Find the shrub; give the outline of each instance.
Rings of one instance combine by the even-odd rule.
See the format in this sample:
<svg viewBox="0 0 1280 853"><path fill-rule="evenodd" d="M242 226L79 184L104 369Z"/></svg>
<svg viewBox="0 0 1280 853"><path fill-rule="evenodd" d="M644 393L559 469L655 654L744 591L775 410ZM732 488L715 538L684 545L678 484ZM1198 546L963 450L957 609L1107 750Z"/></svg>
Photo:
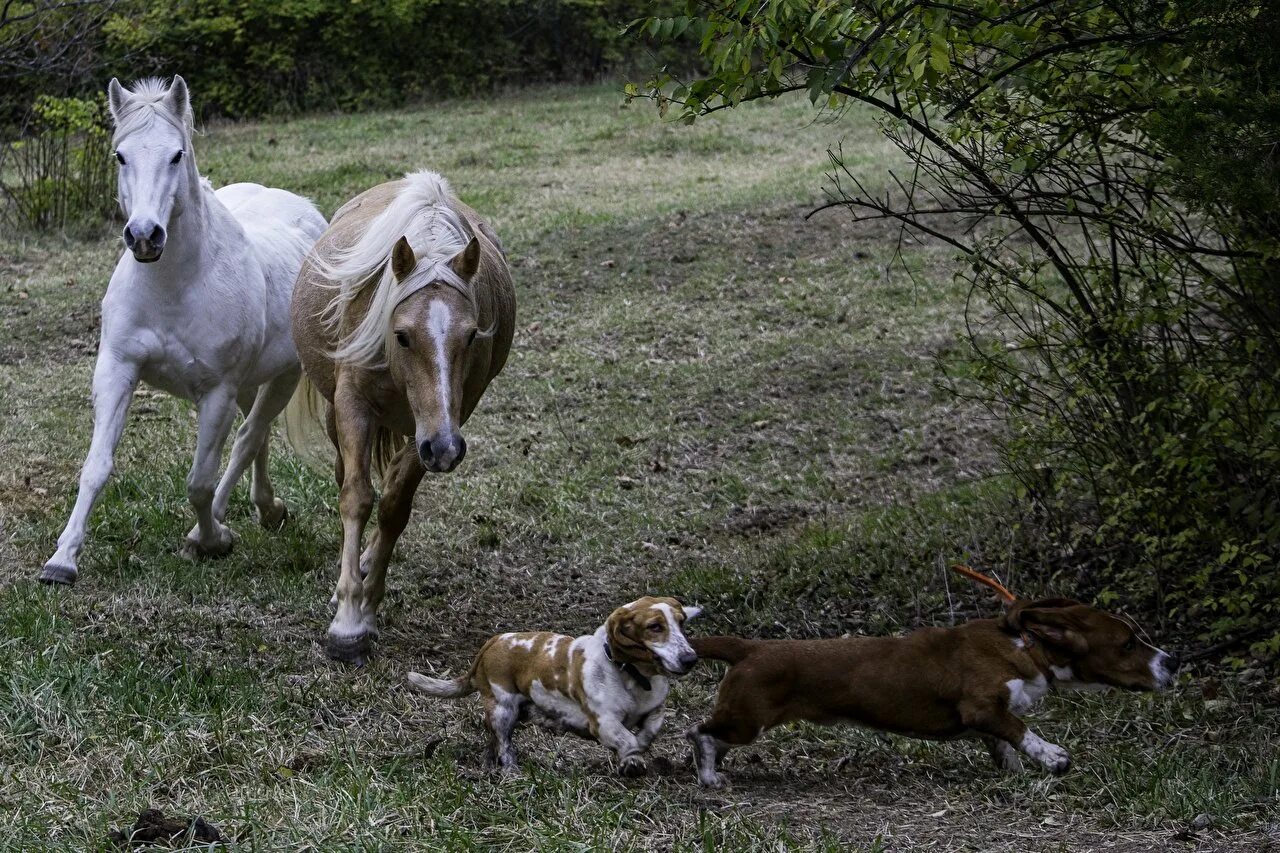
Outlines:
<svg viewBox="0 0 1280 853"><path fill-rule="evenodd" d="M1053 3L994 0L850 0L822 3L689 0L681 15L638 21L636 30L663 41L687 32L699 41L709 72L680 84L659 73L645 91L665 111L673 103L688 119L744 101L804 90L815 103L837 111L853 100L873 107L914 168L890 195L868 191L834 151L832 205L846 206L857 219L887 219L956 247L980 312L971 313L971 372L991 407L1009 422L1003 458L1100 599L1144 604L1208 638L1255 642L1257 653L1280 652L1280 264L1280 59L1273 47L1280 32L1280 10L1257 0L1069 0Z"/></svg>
<svg viewBox="0 0 1280 853"><path fill-rule="evenodd" d="M111 217L116 208L115 189L116 174L110 146L111 136L104 99L90 100L39 96L33 105L26 131L0 149L0 193L7 203L0 211L14 225L43 229L95 224Z"/></svg>

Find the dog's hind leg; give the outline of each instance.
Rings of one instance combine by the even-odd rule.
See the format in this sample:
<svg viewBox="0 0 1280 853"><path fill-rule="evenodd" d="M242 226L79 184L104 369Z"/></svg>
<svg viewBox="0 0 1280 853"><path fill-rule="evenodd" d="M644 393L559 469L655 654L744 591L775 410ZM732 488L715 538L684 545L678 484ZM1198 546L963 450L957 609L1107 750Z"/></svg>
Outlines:
<svg viewBox="0 0 1280 853"><path fill-rule="evenodd" d="M753 707L733 704L718 698L715 710L710 718L687 732L686 736L691 742L700 784L705 787L720 788L726 784L725 777L718 772L720 763L730 748L751 744L769 725L762 721L760 714L763 709L765 714L772 713L758 705ZM733 696L733 690L726 690L726 685L733 676L732 669L721 687L720 697Z"/></svg>
<svg viewBox="0 0 1280 853"><path fill-rule="evenodd" d="M513 742L513 734L520 720L523 697L516 693L498 690L492 696L485 694L486 725L491 735L485 758L486 768L499 770L505 774L516 774L520 771Z"/></svg>

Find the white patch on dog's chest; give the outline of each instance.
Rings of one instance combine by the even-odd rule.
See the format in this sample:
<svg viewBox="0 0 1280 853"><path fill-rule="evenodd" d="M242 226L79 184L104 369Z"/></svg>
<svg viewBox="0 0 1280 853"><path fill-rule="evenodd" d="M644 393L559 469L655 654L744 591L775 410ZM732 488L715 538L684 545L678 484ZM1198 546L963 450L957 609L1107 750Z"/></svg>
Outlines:
<svg viewBox="0 0 1280 853"><path fill-rule="evenodd" d="M1044 675L1038 675L1035 679L1027 680L1015 678L1006 682L1006 686L1009 691L1009 710L1016 714L1024 712L1035 706L1048 692L1048 683Z"/></svg>

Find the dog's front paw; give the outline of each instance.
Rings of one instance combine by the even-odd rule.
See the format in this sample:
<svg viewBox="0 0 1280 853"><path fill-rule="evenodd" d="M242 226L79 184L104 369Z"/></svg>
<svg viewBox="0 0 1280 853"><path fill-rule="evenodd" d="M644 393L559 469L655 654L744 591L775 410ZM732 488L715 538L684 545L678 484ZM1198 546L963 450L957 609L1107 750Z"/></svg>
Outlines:
<svg viewBox="0 0 1280 853"><path fill-rule="evenodd" d="M643 777L647 772L647 767L643 759L636 755L631 755L621 760L619 767L619 774L624 777L631 778Z"/></svg>
<svg viewBox="0 0 1280 853"><path fill-rule="evenodd" d="M1061 775L1067 772L1071 765L1070 757L1067 751L1060 746L1047 742L1029 731L1023 736L1022 751L1054 775Z"/></svg>

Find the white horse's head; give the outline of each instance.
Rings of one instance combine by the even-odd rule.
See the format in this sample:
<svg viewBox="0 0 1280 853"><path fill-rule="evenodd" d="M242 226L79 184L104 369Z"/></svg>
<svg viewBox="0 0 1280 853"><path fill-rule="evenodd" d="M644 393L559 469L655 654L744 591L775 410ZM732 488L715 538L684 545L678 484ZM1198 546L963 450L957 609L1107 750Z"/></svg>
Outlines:
<svg viewBox="0 0 1280 853"><path fill-rule="evenodd" d="M187 85L181 76L174 76L171 86L155 78L139 81L127 90L114 77L108 86L110 111L116 128L113 140L118 167L119 202L127 222L123 234L125 244L138 262L147 263L159 260L175 219L182 214L182 202L197 190L198 176L190 149L193 122Z"/></svg>

